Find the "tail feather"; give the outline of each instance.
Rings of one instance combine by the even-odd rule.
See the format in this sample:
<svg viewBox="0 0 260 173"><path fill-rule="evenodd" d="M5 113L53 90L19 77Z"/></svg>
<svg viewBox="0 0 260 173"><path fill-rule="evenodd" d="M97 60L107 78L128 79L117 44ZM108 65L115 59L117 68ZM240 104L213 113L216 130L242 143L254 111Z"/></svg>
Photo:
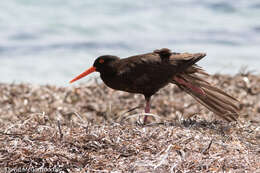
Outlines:
<svg viewBox="0 0 260 173"><path fill-rule="evenodd" d="M238 105L237 107L238 102L235 98L229 95L223 91L211 85L210 84L195 73L187 74L188 73L184 73L174 77L172 83L176 84L182 89L190 95L196 100L207 108L211 111L215 113L215 114L228 121L236 121L239 115L238 112ZM200 70L202 69L197 69ZM199 73L202 74L204 73Z"/></svg>
<svg viewBox="0 0 260 173"><path fill-rule="evenodd" d="M218 107L212 103L210 102L207 103L203 100L202 99L195 96L191 93L189 93L193 98L208 109L213 112L217 115L226 120L230 122L231 121L235 121L237 120L237 116L235 116L231 113L225 112L227 113L224 113L218 110L222 109Z"/></svg>
<svg viewBox="0 0 260 173"><path fill-rule="evenodd" d="M217 98L221 98L221 103L225 103L227 105L225 106L229 106L232 107L234 109L238 109L238 107L235 103L234 105L234 100L237 101L236 99L231 96L227 94L221 90L217 88L215 88L211 86L209 87L211 88L202 87L205 88L206 92L208 96L209 97L213 100L215 99L220 100Z"/></svg>
<svg viewBox="0 0 260 173"><path fill-rule="evenodd" d="M202 85L202 87L207 88L212 91L214 91L227 97L233 100L237 100L236 99L223 91L213 86L212 87L209 83L209 85Z"/></svg>

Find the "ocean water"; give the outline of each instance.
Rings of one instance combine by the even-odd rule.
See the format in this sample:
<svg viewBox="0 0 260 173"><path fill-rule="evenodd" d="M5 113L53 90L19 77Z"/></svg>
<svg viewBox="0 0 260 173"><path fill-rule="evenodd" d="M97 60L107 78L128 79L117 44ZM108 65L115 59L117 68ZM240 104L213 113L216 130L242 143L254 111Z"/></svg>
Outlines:
<svg viewBox="0 0 260 173"><path fill-rule="evenodd" d="M29 83L67 85L69 80L91 66L95 58L104 54L111 54L123 57L149 52L158 48L167 47L176 52L206 52L207 56L198 63L209 72L214 73L236 74L241 67L247 66L249 70L260 72L260 0L174 0L155 1L145 0L141 1L135 0L131 1L111 0L102 1L97 0L3 0L0 3L0 82L11 83L17 83L24 82Z"/></svg>

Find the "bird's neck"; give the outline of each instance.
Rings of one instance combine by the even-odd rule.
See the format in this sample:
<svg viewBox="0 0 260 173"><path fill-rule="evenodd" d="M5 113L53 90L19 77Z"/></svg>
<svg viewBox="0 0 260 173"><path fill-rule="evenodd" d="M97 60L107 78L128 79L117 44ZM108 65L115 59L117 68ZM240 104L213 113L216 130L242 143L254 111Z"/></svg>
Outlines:
<svg viewBox="0 0 260 173"><path fill-rule="evenodd" d="M116 75L117 73L115 69L111 68L110 70L108 69L107 69L104 71L100 72L100 76L104 83L111 88L115 88L113 86L113 82L116 78Z"/></svg>
<svg viewBox="0 0 260 173"><path fill-rule="evenodd" d="M101 77L112 77L116 75L117 73L117 69L114 63L112 65L112 63L109 65L105 67L107 68L102 68L104 69L100 70Z"/></svg>

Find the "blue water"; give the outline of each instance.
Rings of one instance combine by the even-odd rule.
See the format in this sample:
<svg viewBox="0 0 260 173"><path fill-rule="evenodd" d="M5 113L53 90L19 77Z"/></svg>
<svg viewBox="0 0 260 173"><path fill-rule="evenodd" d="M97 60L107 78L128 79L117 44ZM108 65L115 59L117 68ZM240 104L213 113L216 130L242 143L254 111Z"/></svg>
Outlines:
<svg viewBox="0 0 260 173"><path fill-rule="evenodd" d="M145 53L161 47L167 47L177 52L206 52L208 56L198 63L211 73L218 72L232 74L237 73L241 67L248 66L248 70L254 70L259 74L260 60L260 0L254 0L182 0L166 0L162 1L138 0L133 1L109 0L104 1L94 0L1 0L0 5L0 82L26 82L33 83L67 85L68 81L81 72L91 66L95 58L103 54L112 54L125 57L141 53Z"/></svg>

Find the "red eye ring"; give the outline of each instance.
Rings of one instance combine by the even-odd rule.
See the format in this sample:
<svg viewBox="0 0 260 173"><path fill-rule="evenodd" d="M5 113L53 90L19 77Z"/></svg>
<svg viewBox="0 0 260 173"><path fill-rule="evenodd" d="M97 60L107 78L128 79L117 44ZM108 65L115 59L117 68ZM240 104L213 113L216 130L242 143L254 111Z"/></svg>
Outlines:
<svg viewBox="0 0 260 173"><path fill-rule="evenodd" d="M101 63L104 63L104 61L105 60L101 59L100 58L99 63L103 64Z"/></svg>

